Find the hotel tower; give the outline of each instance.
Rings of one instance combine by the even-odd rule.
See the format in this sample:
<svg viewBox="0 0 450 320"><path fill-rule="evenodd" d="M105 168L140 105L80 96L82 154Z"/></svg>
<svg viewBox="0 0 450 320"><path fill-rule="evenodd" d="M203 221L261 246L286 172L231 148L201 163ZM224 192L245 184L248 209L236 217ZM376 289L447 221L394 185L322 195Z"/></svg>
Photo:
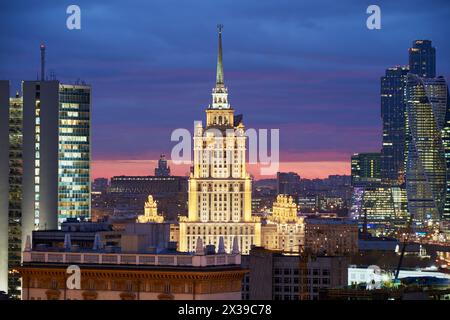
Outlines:
<svg viewBox="0 0 450 320"><path fill-rule="evenodd" d="M234 110L230 105L228 98L228 91L224 84L224 79L222 55L222 26L219 26L219 39L216 84L212 91L212 102L206 109L206 128L200 122L195 125L194 134L194 156L193 171L190 176L189 183L189 206L188 217L180 218L180 251L195 251L197 239L202 239L203 244L219 245L219 239L223 236L225 251L230 252L233 248L233 242L237 241L242 254L248 254L252 245L260 245L261 225L257 217L252 217L251 208L251 180L249 175L246 171L246 139L242 117L234 116Z"/></svg>

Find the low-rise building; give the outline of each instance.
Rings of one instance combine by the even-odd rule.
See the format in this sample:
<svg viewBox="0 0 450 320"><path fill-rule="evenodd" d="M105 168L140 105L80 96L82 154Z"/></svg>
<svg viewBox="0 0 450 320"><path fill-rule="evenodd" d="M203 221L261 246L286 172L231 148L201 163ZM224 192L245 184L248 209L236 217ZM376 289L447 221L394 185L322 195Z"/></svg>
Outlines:
<svg viewBox="0 0 450 320"><path fill-rule="evenodd" d="M248 256L242 256L242 267L249 270L244 279L242 285L243 300L314 300L318 299L320 290L326 288L333 288L343 286L347 284L347 270L349 263L348 257L300 255L285 254L279 251L268 250L261 247L253 247Z"/></svg>
<svg viewBox="0 0 450 320"><path fill-rule="evenodd" d="M241 258L236 240L232 254L226 254L222 244L216 254L214 246L204 247L200 238L197 243L197 249L195 253L182 253L167 249L156 253L144 252L112 252L99 248L81 251L77 248L67 247L63 250L55 251L51 250L41 251L32 249L29 240L23 255L23 262L19 270L22 280L22 300L185 300L241 300L241 282L246 271L241 266ZM80 278L69 279L67 271L69 266L76 272L72 276Z"/></svg>
<svg viewBox="0 0 450 320"><path fill-rule="evenodd" d="M358 252L358 226L356 222L352 220L343 218L317 218L309 217L304 220L305 228L305 238L304 243L305 251L313 253L319 253L325 255L351 255Z"/></svg>
<svg viewBox="0 0 450 320"><path fill-rule="evenodd" d="M76 219L67 219L67 221L61 224L61 229L57 230L37 230L32 232L32 242L34 247L63 248L66 235L70 233L72 244L77 245L82 249L87 248L92 248L96 235L97 235L104 246L120 246L120 244L122 233L121 231L114 230L111 224L106 222L91 222L79 221Z"/></svg>

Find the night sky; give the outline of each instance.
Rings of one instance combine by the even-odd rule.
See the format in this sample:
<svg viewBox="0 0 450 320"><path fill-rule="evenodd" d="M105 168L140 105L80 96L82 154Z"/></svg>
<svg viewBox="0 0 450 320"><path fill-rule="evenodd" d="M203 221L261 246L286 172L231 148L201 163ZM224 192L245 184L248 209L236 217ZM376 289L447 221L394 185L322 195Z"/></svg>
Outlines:
<svg viewBox="0 0 450 320"><path fill-rule="evenodd" d="M0 54L0 78L10 80L14 90L20 89L20 80L35 80L39 69L39 43L45 42L47 49L47 74L53 71L59 81L70 83L80 79L93 86L92 121L94 177L121 174L150 174L160 153L170 154L174 142L169 141L174 128L192 129L194 120L205 120L204 110L210 101L210 95L215 79L217 47L217 23L224 24L223 36L225 83L229 90L231 105L243 115L246 128L280 128L282 170L295 170L305 177L321 177L331 174L349 173L351 153L380 150L381 144L381 130L379 80L387 67L408 64L407 51L414 39L431 39L437 50L437 72L450 79L450 42L448 38L450 27L450 1L291 1L242 0L238 1L167 1L21 1L1 1L0 8L1 47ZM382 30L366 29L366 8L371 4L381 5ZM67 30L66 25L66 7L75 3L81 7L81 30ZM171 167L176 174L185 174L187 167Z"/></svg>

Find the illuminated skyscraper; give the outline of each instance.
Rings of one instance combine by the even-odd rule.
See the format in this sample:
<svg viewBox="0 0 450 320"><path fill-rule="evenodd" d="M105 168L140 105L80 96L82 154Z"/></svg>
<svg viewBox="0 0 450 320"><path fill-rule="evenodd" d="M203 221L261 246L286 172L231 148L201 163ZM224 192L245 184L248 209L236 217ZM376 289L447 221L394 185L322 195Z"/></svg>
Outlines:
<svg viewBox="0 0 450 320"><path fill-rule="evenodd" d="M446 182L447 170L442 132L445 126L445 119L447 108L447 85L443 77L433 78L423 78L410 73L407 78L406 94L407 104L406 122L407 128L407 154L406 183L408 202L408 208L418 227L428 225L439 221L443 213L446 191Z"/></svg>
<svg viewBox="0 0 450 320"><path fill-rule="evenodd" d="M352 186L363 186L368 185L379 184L381 180L380 177L380 167L381 153L357 153L352 155L351 160L351 170Z"/></svg>
<svg viewBox="0 0 450 320"><path fill-rule="evenodd" d="M81 218L89 218L90 214L90 87L83 85L64 85L53 79L52 81L22 81L22 97L9 98L9 81L0 81L1 118L0 147L2 151L0 159L0 227L0 274L0 290L7 290L14 295L20 294L20 280L15 274L15 268L20 262L21 252L25 245L26 236L34 230L56 229L61 221L68 217Z"/></svg>
<svg viewBox="0 0 450 320"><path fill-rule="evenodd" d="M7 292L14 297L20 297L20 279L17 269L21 261L22 221L22 137L23 101L18 92L14 98L9 98L9 81L0 81L0 94L1 98L0 111L0 125L1 129L0 136L0 233L0 290Z"/></svg>
<svg viewBox="0 0 450 320"><path fill-rule="evenodd" d="M21 215L20 208L21 190L20 186L21 172L20 154L21 142L20 140L22 103L20 99L10 99L9 90L9 81L3 80L0 83L0 291L10 292L12 295L17 294L17 290L20 283L18 277L9 277L9 270L20 264L21 250Z"/></svg>
<svg viewBox="0 0 450 320"><path fill-rule="evenodd" d="M447 86L447 107L446 112L445 123L444 127L442 131L442 140L444 145L444 149L446 162L447 171L446 188L446 198L444 206L444 209L442 217L443 220L450 221L450 95Z"/></svg>
<svg viewBox="0 0 450 320"><path fill-rule="evenodd" d="M387 69L385 75L381 79L381 113L383 128L383 136L381 158L381 180L392 185L401 185L404 181L405 144L405 116L406 108L404 91L406 83L406 78L408 71L408 67L402 67L398 66Z"/></svg>
<svg viewBox="0 0 450 320"><path fill-rule="evenodd" d="M90 86L84 85L74 85L60 84L59 89L59 148L58 171L58 224L68 218L90 218L90 152L91 148L90 137L91 124L90 119L91 95L91 90Z"/></svg>
<svg viewBox="0 0 450 320"><path fill-rule="evenodd" d="M235 240L244 254L249 252L251 245L260 245L261 237L261 225L256 217L252 217L251 206L251 179L246 170L246 139L243 123L234 117L234 110L230 105L228 99L228 91L224 84L224 80L222 56L222 32L219 26L219 42L216 84L212 91L212 102L206 109L206 125L204 129L201 123L197 123L194 134L194 155L193 172L190 176L189 183L189 208L188 217L180 219L180 251L194 251L198 239L201 238L204 244L212 244L218 247L219 243L219 238L223 237L225 250L231 252Z"/></svg>
<svg viewBox="0 0 450 320"><path fill-rule="evenodd" d="M436 77L436 51L432 44L431 40L415 40L412 47L409 50L409 65L410 73L415 74L421 77L426 78L432 78Z"/></svg>
<svg viewBox="0 0 450 320"><path fill-rule="evenodd" d="M23 85L24 113L24 142L23 210L26 215L25 234L29 234L33 229L55 229L65 218L88 218L90 214L90 87L85 85L70 85L62 84L57 81L24 81ZM33 218L28 214L33 211Z"/></svg>

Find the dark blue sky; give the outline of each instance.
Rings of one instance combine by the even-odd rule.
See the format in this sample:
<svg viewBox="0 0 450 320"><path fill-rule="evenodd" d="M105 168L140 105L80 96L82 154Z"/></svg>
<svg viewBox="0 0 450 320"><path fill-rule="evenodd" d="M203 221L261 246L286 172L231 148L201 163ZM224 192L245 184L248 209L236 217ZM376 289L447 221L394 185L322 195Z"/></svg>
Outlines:
<svg viewBox="0 0 450 320"><path fill-rule="evenodd" d="M194 120L202 120L214 84L217 43L216 23L223 23L225 82L229 89L231 103L238 113L244 113L245 126L259 128L280 128L282 161L347 161L352 152L377 151L381 144L381 129L379 95L379 79L386 67L408 63L407 51L414 39L431 39L437 50L437 71L448 79L450 72L450 42L448 38L450 27L450 1L319 1L210 0L200 1L112 1L3 1L0 5L1 29L0 78L11 80L14 88L19 88L21 79L35 79L39 68L39 44L44 41L47 46L47 72L53 70L59 80L70 83L80 78L93 86L93 159L152 159L162 152L171 153L170 133L176 127L192 128ZM382 12L382 30L366 29L366 7L371 4L379 4ZM74 3L81 7L82 30L67 30L66 25L66 7Z"/></svg>

